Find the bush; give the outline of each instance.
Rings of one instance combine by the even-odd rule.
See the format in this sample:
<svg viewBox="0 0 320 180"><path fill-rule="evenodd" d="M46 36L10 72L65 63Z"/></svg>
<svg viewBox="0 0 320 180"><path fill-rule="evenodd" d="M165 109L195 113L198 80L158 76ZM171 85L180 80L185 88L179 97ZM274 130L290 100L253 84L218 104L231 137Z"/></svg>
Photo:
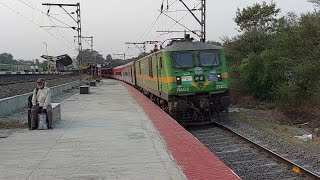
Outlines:
<svg viewBox="0 0 320 180"><path fill-rule="evenodd" d="M315 101L315 97L319 97L320 71L320 12L312 12L299 17L291 13L286 17L280 18L276 31L271 33L267 31L253 29L231 39L227 38L223 39L227 58L231 67L232 88L234 88L255 96L262 100L272 101L276 102L282 106L287 108L301 106L312 103L320 103Z"/></svg>

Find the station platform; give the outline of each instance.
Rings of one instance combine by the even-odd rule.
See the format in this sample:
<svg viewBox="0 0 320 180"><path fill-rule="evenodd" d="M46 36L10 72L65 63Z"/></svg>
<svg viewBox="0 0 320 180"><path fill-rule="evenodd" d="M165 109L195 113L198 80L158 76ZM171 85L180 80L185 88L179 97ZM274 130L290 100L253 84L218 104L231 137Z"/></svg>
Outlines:
<svg viewBox="0 0 320 180"><path fill-rule="evenodd" d="M122 179L155 180L206 179L210 180L217 179L240 179L222 162L188 132L148 99L132 87L119 81L105 79L95 87L91 87L90 94L84 95L76 94L61 103L62 119L52 130L38 131L20 130L8 137L0 140L0 179L52 179L56 180L69 179Z"/></svg>

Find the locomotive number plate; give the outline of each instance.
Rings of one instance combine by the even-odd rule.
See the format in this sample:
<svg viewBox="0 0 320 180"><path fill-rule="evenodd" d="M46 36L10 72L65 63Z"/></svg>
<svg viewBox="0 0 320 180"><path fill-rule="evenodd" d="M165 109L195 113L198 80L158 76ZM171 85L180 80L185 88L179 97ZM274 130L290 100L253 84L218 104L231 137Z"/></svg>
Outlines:
<svg viewBox="0 0 320 180"><path fill-rule="evenodd" d="M178 89L177 87L177 92L188 92L191 90L187 87L179 87Z"/></svg>
<svg viewBox="0 0 320 180"><path fill-rule="evenodd" d="M226 89L227 88L227 84L224 84L220 85L216 85L216 89Z"/></svg>

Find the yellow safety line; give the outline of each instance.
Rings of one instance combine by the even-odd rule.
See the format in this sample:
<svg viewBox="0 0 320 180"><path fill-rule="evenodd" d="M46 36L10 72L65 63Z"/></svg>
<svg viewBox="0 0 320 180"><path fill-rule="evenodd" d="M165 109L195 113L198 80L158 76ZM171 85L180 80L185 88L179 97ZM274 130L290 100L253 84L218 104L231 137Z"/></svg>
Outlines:
<svg viewBox="0 0 320 180"><path fill-rule="evenodd" d="M165 83L172 83L176 82L176 78L174 77L160 77L159 79L160 82ZM139 79L151 81L156 81L154 82L158 81L158 79L155 77L153 78L149 76L145 75L137 75L138 80Z"/></svg>
<svg viewBox="0 0 320 180"><path fill-rule="evenodd" d="M200 89L196 83L192 82L191 85L196 88L196 89L200 91Z"/></svg>
<svg viewBox="0 0 320 180"><path fill-rule="evenodd" d="M208 81L206 81L202 89L202 91L211 83Z"/></svg>

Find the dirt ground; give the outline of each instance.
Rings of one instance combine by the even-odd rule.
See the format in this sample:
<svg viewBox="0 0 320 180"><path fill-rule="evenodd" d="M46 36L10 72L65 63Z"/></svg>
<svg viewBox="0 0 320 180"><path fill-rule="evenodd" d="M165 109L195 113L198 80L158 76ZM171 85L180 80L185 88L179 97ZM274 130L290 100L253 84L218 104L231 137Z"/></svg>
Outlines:
<svg viewBox="0 0 320 180"><path fill-rule="evenodd" d="M314 106L307 107L301 108L293 108L285 111L278 106L274 103L270 102L263 102L258 100L251 96L244 96L240 93L236 91L231 92L232 99L232 103L235 107L239 109L239 112L233 113L231 115L232 118L240 122L245 123L277 137L281 137L290 143L298 144L302 144L307 143L294 137L295 136L300 136L308 134L313 134L313 139L312 144L319 146L320 144L320 107Z"/></svg>
<svg viewBox="0 0 320 180"><path fill-rule="evenodd" d="M256 128L273 136L278 137L283 139L287 142L291 144L302 145L306 144L320 147L320 137L319 139L320 134L319 129L317 132L315 128L310 128L307 124L295 125L289 124L290 120L284 115L280 112L276 110L270 110L264 109L266 110L257 109L239 108L239 112L231 113L231 118L242 123L244 123ZM313 134L313 140L306 142L294 137L297 136L310 135L308 134Z"/></svg>

